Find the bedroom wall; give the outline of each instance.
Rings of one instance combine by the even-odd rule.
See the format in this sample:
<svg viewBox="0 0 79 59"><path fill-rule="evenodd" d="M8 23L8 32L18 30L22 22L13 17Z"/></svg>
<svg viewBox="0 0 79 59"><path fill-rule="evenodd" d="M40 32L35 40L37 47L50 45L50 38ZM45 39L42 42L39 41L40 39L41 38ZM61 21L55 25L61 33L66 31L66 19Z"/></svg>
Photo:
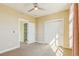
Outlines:
<svg viewBox="0 0 79 59"><path fill-rule="evenodd" d="M69 10L64 10L66 11L62 11L54 14L49 15L36 18L36 26L37 34L36 32L37 37L36 35L37 39L36 37L37 41L38 42L44 42L44 22L49 20L58 19L63 19L64 21L64 47L68 47L69 43L68 42L69 28Z"/></svg>
<svg viewBox="0 0 79 59"><path fill-rule="evenodd" d="M0 12L0 52L4 51L8 49L12 49L17 48L20 46L19 39L19 34L18 29L19 31L18 26L18 18L10 15L8 14L7 14Z"/></svg>
<svg viewBox="0 0 79 59"><path fill-rule="evenodd" d="M29 20L30 22L35 23L35 18L31 16L20 13L4 5L0 4L0 53L2 53L13 49L21 47L20 46L19 33L19 26L18 21L19 23L19 18L24 18L25 20Z"/></svg>

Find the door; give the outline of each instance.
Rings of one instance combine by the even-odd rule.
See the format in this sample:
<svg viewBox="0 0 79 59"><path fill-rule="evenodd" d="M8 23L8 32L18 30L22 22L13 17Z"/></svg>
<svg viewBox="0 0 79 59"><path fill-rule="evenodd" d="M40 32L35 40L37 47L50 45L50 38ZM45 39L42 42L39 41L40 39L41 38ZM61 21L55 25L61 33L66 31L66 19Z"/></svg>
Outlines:
<svg viewBox="0 0 79 59"><path fill-rule="evenodd" d="M47 22L45 22L44 27L44 32L45 30L44 35L44 39L46 43L50 44L54 44L55 42L55 45L63 46L63 42L64 34L64 21L60 19L55 19L57 20L51 20Z"/></svg>
<svg viewBox="0 0 79 59"><path fill-rule="evenodd" d="M28 23L27 30L28 35L27 33L28 43L27 41L28 44L36 42L35 41L35 34L36 36L35 29L35 23Z"/></svg>

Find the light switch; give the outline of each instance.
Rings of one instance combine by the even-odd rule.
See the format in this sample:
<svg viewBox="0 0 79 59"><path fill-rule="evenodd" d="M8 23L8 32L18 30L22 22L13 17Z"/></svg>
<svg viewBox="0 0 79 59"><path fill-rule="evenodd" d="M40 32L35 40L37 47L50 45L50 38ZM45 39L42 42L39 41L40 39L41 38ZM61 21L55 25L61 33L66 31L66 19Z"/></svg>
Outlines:
<svg viewBox="0 0 79 59"><path fill-rule="evenodd" d="M13 30L13 33L15 33L15 30Z"/></svg>

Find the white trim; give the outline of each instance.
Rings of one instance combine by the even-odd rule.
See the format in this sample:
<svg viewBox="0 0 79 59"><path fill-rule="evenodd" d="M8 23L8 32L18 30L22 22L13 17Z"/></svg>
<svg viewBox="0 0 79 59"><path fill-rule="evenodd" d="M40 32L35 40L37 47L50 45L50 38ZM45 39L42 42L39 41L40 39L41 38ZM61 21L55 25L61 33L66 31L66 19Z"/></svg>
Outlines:
<svg viewBox="0 0 79 59"><path fill-rule="evenodd" d="M27 40L27 44L35 43L37 41L30 41L32 42L28 41Z"/></svg>
<svg viewBox="0 0 79 59"><path fill-rule="evenodd" d="M17 47L14 47L7 49L0 51L0 54L13 50L17 48L20 48L20 46L15 46Z"/></svg>
<svg viewBox="0 0 79 59"><path fill-rule="evenodd" d="M49 44L43 41L35 41L38 43L44 43Z"/></svg>

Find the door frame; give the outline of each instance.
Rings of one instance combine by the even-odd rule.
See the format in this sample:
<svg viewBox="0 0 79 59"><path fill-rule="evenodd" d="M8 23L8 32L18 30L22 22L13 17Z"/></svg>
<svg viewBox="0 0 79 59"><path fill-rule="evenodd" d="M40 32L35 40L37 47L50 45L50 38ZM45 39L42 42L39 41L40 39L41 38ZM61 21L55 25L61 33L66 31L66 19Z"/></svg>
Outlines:
<svg viewBox="0 0 79 59"><path fill-rule="evenodd" d="M19 18L19 39L20 43L22 39L23 41L22 42L24 42L24 33L22 32L25 32L21 30L21 26L22 24L24 30L24 23L27 23L28 25L29 21L28 20L21 18ZM21 22L22 22L22 23L21 24ZM27 40L28 40L28 39L27 38Z"/></svg>
<svg viewBox="0 0 79 59"><path fill-rule="evenodd" d="M20 22L23 22L23 24L22 25L24 26L24 23L27 23L27 44L30 44L35 42L35 37L36 35L35 35L35 23L32 22L30 20L27 20L22 18L19 18L19 41L21 41L22 38L22 36L25 37L21 34L21 27L20 27L21 25L20 24L21 24ZM24 41L24 38L23 38ZM32 30L31 30L32 29ZM22 36L21 36L22 35Z"/></svg>

